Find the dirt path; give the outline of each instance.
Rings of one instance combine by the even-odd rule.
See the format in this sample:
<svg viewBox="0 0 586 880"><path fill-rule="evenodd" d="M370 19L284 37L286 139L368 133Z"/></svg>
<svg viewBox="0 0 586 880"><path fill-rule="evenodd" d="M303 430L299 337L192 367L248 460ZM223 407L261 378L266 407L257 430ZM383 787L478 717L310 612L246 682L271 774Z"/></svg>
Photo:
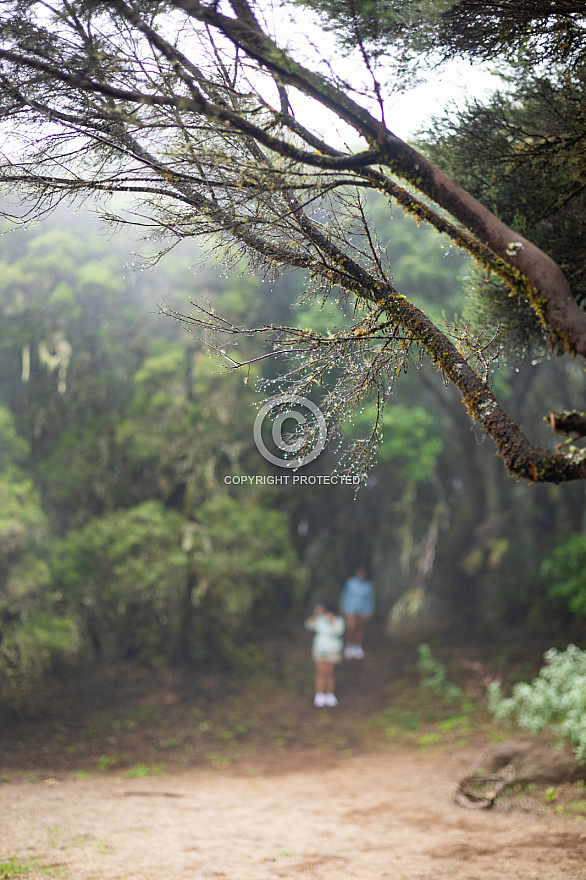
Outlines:
<svg viewBox="0 0 586 880"><path fill-rule="evenodd" d="M452 788L470 756L461 750L434 754L389 749L379 753L334 757L316 751L287 753L265 766L250 764L215 771L202 769L136 780L107 775L99 778L7 782L0 789L0 864L12 859L12 877L27 865L29 878L47 876L47 869L68 880L120 880L124 878L179 880L213 877L234 880L273 880L277 877L307 879L319 878L418 880L448 877L452 880L586 880L586 824L564 815L543 817L517 810L467 811L453 804Z"/></svg>

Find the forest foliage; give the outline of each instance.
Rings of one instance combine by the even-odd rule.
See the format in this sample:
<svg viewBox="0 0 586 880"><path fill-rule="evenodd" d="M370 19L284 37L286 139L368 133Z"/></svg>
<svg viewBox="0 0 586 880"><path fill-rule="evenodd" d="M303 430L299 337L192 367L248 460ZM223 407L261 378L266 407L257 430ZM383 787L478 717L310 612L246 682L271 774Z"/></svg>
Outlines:
<svg viewBox="0 0 586 880"><path fill-rule="evenodd" d="M246 660L238 654L257 625L282 613L299 600L302 585L286 513L265 507L253 492L241 498L227 496L221 477L227 467L243 468L253 446L248 416L255 394L239 377L219 376L202 347L174 323L158 314L171 290L175 302L186 302L193 276L186 256L172 275L131 273L130 243L114 245L99 236L91 222L89 237L69 226L52 224L3 237L2 331L0 335L1 382L0 651L3 682L18 683L97 658L106 663L128 658L156 665L204 659L231 664ZM253 308L257 290L248 283L228 282L219 293L208 288L207 294L236 313Z"/></svg>
<svg viewBox="0 0 586 880"><path fill-rule="evenodd" d="M342 59L361 57L369 81L349 84L332 68L314 70L275 45L245 2L233 2L231 15L191 0L169 4L186 25L172 39L165 29L169 5L116 2L63 4L53 33L35 5L4 4L0 117L7 141L0 177L10 194L2 213L11 217L0 240L0 672L12 686L87 663L134 659L146 663L257 663L256 645L310 597L336 599L342 581L359 561L371 566L391 634L453 633L504 640L523 629L550 638L580 637L586 608L584 569L584 450L568 428L569 441L555 448L542 403L563 416L583 397L584 311L584 39L580 14L538 2L529 18L510 0L495 9L479 1L378 4L324 0L311 8L338 39ZM359 494L339 485L306 490L227 485L224 476L273 473L252 441L253 409L279 382L314 397L331 418L330 449L309 467L309 475L327 474L350 460L363 482ZM393 136L384 112L393 84L381 77L392 54L396 87L409 87L437 58L496 57L506 79L502 92L435 122L416 150ZM72 208L89 195L107 194L105 221L138 226L166 256L142 265L125 238L107 238ZM331 146L299 123L292 109L300 90L352 126L362 148ZM490 434L511 473L538 484L528 491L506 478L482 432ZM183 53L185 32L198 33L198 65ZM67 210L25 230L24 219L47 215L64 198ZM216 261L212 271L192 241L199 235ZM227 348L245 369L225 370ZM226 327L239 349L217 341ZM535 64L542 49L552 61L548 69ZM478 20L486 23L486 41L478 43ZM47 140L36 137L50 118ZM579 357L551 358L562 350Z"/></svg>
<svg viewBox="0 0 586 880"><path fill-rule="evenodd" d="M199 255L183 248L173 260L143 272L128 239L105 239L88 219L83 231L75 214L0 237L4 286L1 294L0 475L0 659L4 687L82 670L88 663L132 660L154 666L185 663L250 668L262 661L258 645L301 615L306 600L326 595L335 602L343 579L361 559L374 568L382 617L415 590L433 603L438 625L462 628L473 613L476 631L494 636L530 612L537 630L549 627L548 614L555 607L562 627L580 619L584 608L560 603L562 569L556 560L564 540L575 542L583 515L583 499L577 485L571 517L566 497L542 486L540 499L523 495L501 475L486 468L493 455L485 444L470 443L469 427L437 372L416 368L395 393L379 455L368 485L359 491L339 486L308 488L227 485L224 476L275 473L253 445L254 412L264 398L253 373L245 385L240 374L226 373L195 337L159 312L168 300L186 309L195 291L235 317L253 313L289 314L294 277L284 287L263 285L252 277L198 269ZM433 232L421 238L415 224L398 213L388 228L389 254L397 275L446 320L468 309L465 292L472 268L463 255L447 249ZM545 360L537 377L518 367L504 368L495 378L517 409L539 429L540 412L527 407L526 384L535 381L572 395L578 376L564 366ZM345 427L347 442L369 431L374 411L367 408ZM343 450L333 448L312 465L311 474L331 474ZM325 320L317 305L299 308L299 322ZM572 596L586 593L577 571ZM457 587L465 581L465 605ZM425 260L413 257L423 247Z"/></svg>

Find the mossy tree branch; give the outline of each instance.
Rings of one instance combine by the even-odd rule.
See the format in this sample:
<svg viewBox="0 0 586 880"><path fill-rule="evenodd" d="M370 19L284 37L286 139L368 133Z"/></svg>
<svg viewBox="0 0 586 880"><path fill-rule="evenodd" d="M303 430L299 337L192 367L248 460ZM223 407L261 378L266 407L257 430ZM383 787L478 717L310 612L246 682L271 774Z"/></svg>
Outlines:
<svg viewBox="0 0 586 880"><path fill-rule="evenodd" d="M341 399L358 403L374 390L381 400L380 388L401 371L411 350L421 350L459 391L470 415L493 440L509 472L528 481L557 482L586 478L586 453L574 450L549 451L532 445L500 405L488 384L446 334L395 288L360 201L360 192L369 188L383 192L418 219L432 224L533 303L557 348L586 356L586 314L577 306L558 266L535 246L511 230L430 161L396 136L333 82L299 64L263 32L247 0L232 0L233 17L195 0L172 0L171 5L188 14L174 42L169 36L171 19L145 14L141 4L112 0L103 4L62 3L52 29L47 29L45 4L30 3L23 18L18 3L8 3L0 19L5 44L0 49L0 122L7 132L4 155L0 160L0 181L37 199L31 211L41 213L62 198L84 198L89 193L131 192L139 197L140 224L148 224L156 235L176 239L201 235L266 274L290 267L303 268L321 297L340 287L363 304L366 315L355 338L332 341L337 366L349 365ZM292 114L286 89L292 85L351 125L367 146L358 152L335 148L300 124ZM198 22L197 48L182 38L182 29L190 21ZM324 362L301 378L308 384L324 376ZM366 244L359 246L348 230L360 224ZM256 66L254 77L242 74L242 56ZM236 48L232 58L212 34ZM275 108L267 96L268 82L278 97ZM17 135L25 147L20 153L14 148ZM443 212L415 194L430 198ZM37 4L44 12L35 18Z"/></svg>

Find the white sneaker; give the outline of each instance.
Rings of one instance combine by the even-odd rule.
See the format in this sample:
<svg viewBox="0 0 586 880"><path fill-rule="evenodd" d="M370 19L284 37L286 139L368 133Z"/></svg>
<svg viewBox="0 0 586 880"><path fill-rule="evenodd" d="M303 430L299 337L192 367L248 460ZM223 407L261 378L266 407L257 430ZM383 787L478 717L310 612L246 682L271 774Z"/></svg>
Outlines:
<svg viewBox="0 0 586 880"><path fill-rule="evenodd" d="M362 647L360 646L354 646L353 655L354 659L364 659L365 655L365 653Z"/></svg>
<svg viewBox="0 0 586 880"><path fill-rule="evenodd" d="M354 651L354 646L351 644L347 644L344 649L344 651L343 655L345 659L351 659L355 656Z"/></svg>
<svg viewBox="0 0 586 880"><path fill-rule="evenodd" d="M319 707L324 707L326 704L326 695L323 693L316 693L314 699L314 706Z"/></svg>
<svg viewBox="0 0 586 880"><path fill-rule="evenodd" d="M324 695L325 701L325 705L330 707L334 707L338 705L338 701L333 693L328 693Z"/></svg>

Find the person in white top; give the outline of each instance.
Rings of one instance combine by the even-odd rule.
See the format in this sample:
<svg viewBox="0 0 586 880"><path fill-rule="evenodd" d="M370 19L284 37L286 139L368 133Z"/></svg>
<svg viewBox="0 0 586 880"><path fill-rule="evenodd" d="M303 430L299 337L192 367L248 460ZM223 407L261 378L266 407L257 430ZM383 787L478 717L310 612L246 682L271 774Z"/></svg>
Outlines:
<svg viewBox="0 0 586 880"><path fill-rule="evenodd" d="M315 633L312 648L312 655L315 665L315 690L314 703L315 707L336 706L338 702L335 693L335 666L342 662L343 638L345 627L344 618L337 614L332 606L324 604L317 604L310 618L305 621L305 628Z"/></svg>

